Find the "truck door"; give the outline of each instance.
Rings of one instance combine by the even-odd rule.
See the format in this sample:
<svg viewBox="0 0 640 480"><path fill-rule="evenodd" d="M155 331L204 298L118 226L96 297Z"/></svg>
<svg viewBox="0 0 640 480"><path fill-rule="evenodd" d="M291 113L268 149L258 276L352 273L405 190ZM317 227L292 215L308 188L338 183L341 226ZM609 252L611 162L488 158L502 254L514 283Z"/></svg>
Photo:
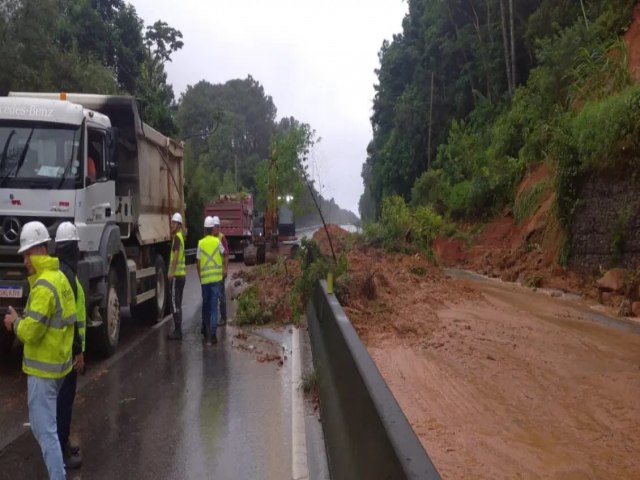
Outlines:
<svg viewBox="0 0 640 480"><path fill-rule="evenodd" d="M105 224L115 222L115 182L109 178L109 167L107 136L107 130L87 126L87 150L85 169L85 178L84 201L79 200L76 218L76 223L79 227L80 243L81 250L90 252L98 250Z"/></svg>

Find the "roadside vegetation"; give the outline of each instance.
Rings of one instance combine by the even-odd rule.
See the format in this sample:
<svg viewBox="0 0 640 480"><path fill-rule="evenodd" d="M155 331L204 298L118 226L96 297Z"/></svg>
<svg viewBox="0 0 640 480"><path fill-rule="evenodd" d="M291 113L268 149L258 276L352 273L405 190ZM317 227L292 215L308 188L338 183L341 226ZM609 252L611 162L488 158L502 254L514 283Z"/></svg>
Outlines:
<svg viewBox="0 0 640 480"><path fill-rule="evenodd" d="M621 36L631 21L634 0L567 2L548 1L514 2L513 10L502 0L455 2L412 0L400 35L382 45L372 120L374 136L363 172L365 190L359 206L363 220L379 222L364 229L371 241L402 237L396 227L427 233L419 238L427 241L436 224L486 222L511 209L518 224L534 213L548 192L556 192L554 210L568 242L581 185L591 175L620 175L637 170L640 153L640 87L634 85L629 71L627 46ZM518 195L517 188L524 176L545 161L555 177ZM397 214L392 226L388 219L390 210ZM427 215L427 229L416 225ZM563 259L571 256L563 247ZM457 229L448 227L447 232L452 235ZM401 207L400 198L411 207Z"/></svg>

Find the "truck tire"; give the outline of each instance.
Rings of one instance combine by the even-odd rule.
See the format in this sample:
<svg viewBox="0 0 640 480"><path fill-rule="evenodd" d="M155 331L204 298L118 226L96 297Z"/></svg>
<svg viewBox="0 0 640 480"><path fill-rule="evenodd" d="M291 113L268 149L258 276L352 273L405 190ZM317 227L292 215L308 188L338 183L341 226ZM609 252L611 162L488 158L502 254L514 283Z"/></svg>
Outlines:
<svg viewBox="0 0 640 480"><path fill-rule="evenodd" d="M95 341L97 350L102 356L107 357L111 356L115 352L119 340L120 324L121 319L120 312L120 307L118 295L118 276L115 268L110 268L107 280L106 300L100 309L100 313L102 318L102 324L97 328Z"/></svg>
<svg viewBox="0 0 640 480"><path fill-rule="evenodd" d="M166 265L162 256L158 255L155 257L156 280L155 284L156 288L156 296L153 298L141 304L132 307L132 315L147 323L155 324L163 319L168 308L169 292L169 283L167 277Z"/></svg>
<svg viewBox="0 0 640 480"><path fill-rule="evenodd" d="M0 329L0 356L5 356L9 354L12 348L14 341L15 337L13 333L8 331L4 329L4 325Z"/></svg>

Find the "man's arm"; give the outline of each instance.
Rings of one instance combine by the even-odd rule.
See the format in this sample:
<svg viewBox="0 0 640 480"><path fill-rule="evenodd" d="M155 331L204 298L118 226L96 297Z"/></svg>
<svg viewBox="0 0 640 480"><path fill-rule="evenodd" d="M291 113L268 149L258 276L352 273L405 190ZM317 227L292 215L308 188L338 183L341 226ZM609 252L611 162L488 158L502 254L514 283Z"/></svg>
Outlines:
<svg viewBox="0 0 640 480"><path fill-rule="evenodd" d="M200 244L198 244L196 252L196 267L198 275L199 280L201 283L201 278L200 261L199 263L200 257Z"/></svg>
<svg viewBox="0 0 640 480"><path fill-rule="evenodd" d="M46 333L53 319L52 317L56 309L55 300L53 293L47 286L39 285L37 281L35 285L31 291L29 299L22 318L18 317L13 324L13 330L16 335L23 344L36 344L40 342Z"/></svg>
<svg viewBox="0 0 640 480"><path fill-rule="evenodd" d="M180 249L180 241L178 237L174 235L174 240L172 248L174 254L172 263L170 265L168 275L169 281L174 275L174 273L177 267L178 257Z"/></svg>
<svg viewBox="0 0 640 480"><path fill-rule="evenodd" d="M223 262L224 268L223 273L223 277L227 277L229 258L229 254L227 238L223 237L222 245L223 247L223 257L224 261Z"/></svg>

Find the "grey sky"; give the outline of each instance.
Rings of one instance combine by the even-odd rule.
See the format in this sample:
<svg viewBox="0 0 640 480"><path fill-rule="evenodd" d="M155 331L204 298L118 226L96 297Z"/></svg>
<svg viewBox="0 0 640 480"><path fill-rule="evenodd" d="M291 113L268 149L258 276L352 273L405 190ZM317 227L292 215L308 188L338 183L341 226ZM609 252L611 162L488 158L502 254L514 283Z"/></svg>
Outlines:
<svg viewBox="0 0 640 480"><path fill-rule="evenodd" d="M334 197L338 204L357 213L358 201L363 189L360 171L366 156L366 147L372 136L369 119L376 80L374 70L379 65L377 55L383 40L400 31L402 19L407 10L407 4L402 0L239 0L225 2L213 0L130 0L147 25L161 19L183 32L185 45L166 69L177 96L187 87L203 79L213 83L222 83L234 78L245 78L249 73L263 85L267 94L271 95L278 110L278 117L292 116L311 125L322 139L313 154L318 178L324 186L321 192L327 198Z"/></svg>

